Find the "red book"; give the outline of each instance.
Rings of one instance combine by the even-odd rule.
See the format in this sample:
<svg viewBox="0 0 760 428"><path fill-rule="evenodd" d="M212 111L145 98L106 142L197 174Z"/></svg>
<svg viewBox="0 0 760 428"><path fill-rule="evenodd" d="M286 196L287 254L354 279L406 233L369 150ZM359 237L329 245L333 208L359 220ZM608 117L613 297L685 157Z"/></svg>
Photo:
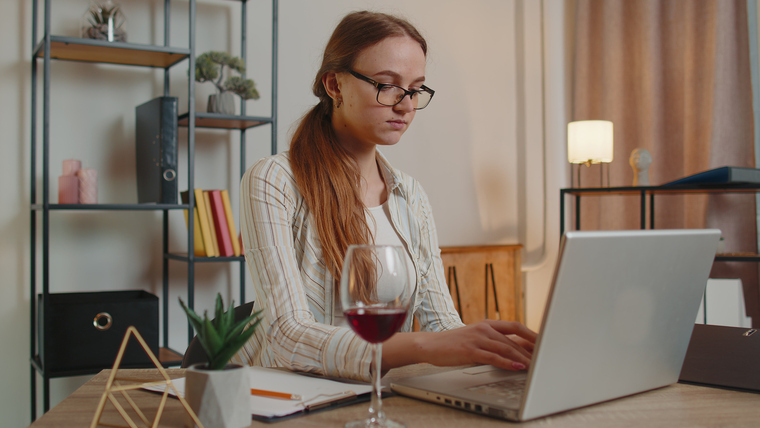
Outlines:
<svg viewBox="0 0 760 428"><path fill-rule="evenodd" d="M220 190L210 190L208 192L210 200L213 222L221 257L230 257L234 256L234 252L225 213L223 201Z"/></svg>

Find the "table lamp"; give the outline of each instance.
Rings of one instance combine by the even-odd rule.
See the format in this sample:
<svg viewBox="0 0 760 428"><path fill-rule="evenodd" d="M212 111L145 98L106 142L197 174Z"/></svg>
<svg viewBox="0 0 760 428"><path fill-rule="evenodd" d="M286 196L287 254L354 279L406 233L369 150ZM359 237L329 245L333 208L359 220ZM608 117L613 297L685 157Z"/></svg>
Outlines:
<svg viewBox="0 0 760 428"><path fill-rule="evenodd" d="M586 120L582 121L576 121L568 123L568 161L572 164L578 164L578 187L580 187L580 164L584 164L588 167L592 164L600 163L600 184L603 184L603 167L604 163L610 163L613 159L613 124L611 121L599 120ZM607 168L607 185L609 188L609 165ZM571 175L571 187L575 187L572 180L572 172Z"/></svg>

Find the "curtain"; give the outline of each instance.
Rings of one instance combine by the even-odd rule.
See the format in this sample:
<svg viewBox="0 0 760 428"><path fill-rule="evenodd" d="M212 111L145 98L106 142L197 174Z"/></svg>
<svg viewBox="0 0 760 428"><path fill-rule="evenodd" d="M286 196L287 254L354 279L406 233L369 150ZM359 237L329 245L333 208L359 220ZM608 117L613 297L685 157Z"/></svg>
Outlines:
<svg viewBox="0 0 760 428"><path fill-rule="evenodd" d="M631 186L634 174L629 162L630 153L637 148L647 149L654 159L649 169L649 184L658 185L702 171L722 166L754 167L754 137L747 12L746 0L576 0L572 80L573 98L571 120L609 119L614 125L614 160L609 166L610 186ZM749 194L663 195L655 197L655 228L692 228L715 227L722 230L726 253L757 253L755 195ZM582 229L634 229L639 227L639 196L584 196L581 206ZM760 326L760 293L758 289L758 267L757 263L715 262L711 278L742 278L747 315L752 316L754 327ZM600 165L580 166L582 187L600 187Z"/></svg>

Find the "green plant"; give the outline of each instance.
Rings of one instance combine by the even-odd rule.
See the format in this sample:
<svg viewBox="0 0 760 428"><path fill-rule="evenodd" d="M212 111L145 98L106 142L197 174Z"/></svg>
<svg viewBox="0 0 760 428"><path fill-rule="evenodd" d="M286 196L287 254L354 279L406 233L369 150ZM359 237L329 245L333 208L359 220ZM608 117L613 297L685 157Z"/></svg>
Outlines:
<svg viewBox="0 0 760 428"><path fill-rule="evenodd" d="M215 316L213 320L209 320L206 310L202 319L197 315L193 309L188 308L180 298L179 303L187 315L189 321L195 330L198 338L209 358L207 369L212 370L222 370L234 355L248 340L252 336L261 320L259 316L261 311L255 312L245 319L236 323L234 319L234 301L225 313L221 295L219 292L216 299Z"/></svg>
<svg viewBox="0 0 760 428"><path fill-rule="evenodd" d="M196 58L196 75L195 80L198 82L210 82L214 84L218 90L220 94L228 91L237 94L244 100L251 99L259 99L260 96L252 79L245 79L239 76L230 76L224 81L224 69L226 67L239 73L245 73L245 66L243 61L240 57L235 57L225 52L213 51L203 53Z"/></svg>

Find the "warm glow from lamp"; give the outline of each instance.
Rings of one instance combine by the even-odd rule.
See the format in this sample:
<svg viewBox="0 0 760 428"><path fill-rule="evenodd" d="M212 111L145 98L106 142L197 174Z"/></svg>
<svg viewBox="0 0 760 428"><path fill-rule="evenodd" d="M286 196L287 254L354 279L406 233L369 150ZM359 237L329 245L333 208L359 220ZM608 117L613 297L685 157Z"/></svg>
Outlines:
<svg viewBox="0 0 760 428"><path fill-rule="evenodd" d="M574 121L568 124L568 159L570 163L577 164L608 163L613 161L613 125L612 121L597 120Z"/></svg>

